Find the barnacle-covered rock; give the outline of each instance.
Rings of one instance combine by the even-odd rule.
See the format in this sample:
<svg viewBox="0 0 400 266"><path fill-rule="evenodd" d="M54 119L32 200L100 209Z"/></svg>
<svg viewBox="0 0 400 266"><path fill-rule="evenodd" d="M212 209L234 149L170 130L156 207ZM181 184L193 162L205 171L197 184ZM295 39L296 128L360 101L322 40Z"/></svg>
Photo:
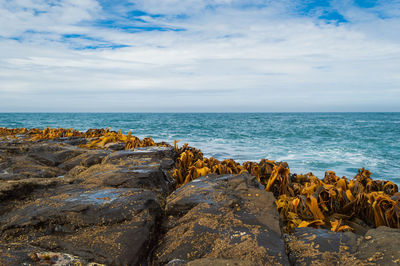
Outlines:
<svg viewBox="0 0 400 266"><path fill-rule="evenodd" d="M271 192L266 192L256 178L246 173L239 175L225 175L221 176L209 175L197 179L183 186L170 195L167 200L167 213L169 217L164 226L166 233L155 252L155 264L162 264L179 259L195 265L196 259L205 258L210 262L219 258L227 258L248 263L244 265L289 265L286 255L279 225L279 217L274 205L275 198Z"/></svg>
<svg viewBox="0 0 400 266"><path fill-rule="evenodd" d="M142 260L144 251L153 240L156 234L156 222L162 214L160 206L152 191L137 189L93 189L89 191L83 187L79 188L66 186L55 190L41 191L42 197L38 197L34 200L26 203L0 217L0 228L2 232L1 239L3 243L19 241L46 250L60 250L66 253L73 254L83 259L113 265L126 265L135 264Z"/></svg>
<svg viewBox="0 0 400 266"><path fill-rule="evenodd" d="M338 233L322 229L306 228L297 228L292 235L286 237L285 239L287 246L289 259L293 265L388 265L400 265L400 230L386 227L379 227L375 229L371 229L363 236L357 235L351 232Z"/></svg>

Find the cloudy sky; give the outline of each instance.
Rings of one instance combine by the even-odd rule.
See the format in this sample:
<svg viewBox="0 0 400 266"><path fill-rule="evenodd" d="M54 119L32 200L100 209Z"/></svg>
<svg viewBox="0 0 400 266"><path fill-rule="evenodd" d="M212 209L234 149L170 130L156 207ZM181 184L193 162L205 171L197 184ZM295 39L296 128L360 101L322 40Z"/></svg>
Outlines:
<svg viewBox="0 0 400 266"><path fill-rule="evenodd" d="M118 0L0 0L0 112L25 111L78 111L145 112L276 111L400 111L400 0L320 0Z"/></svg>

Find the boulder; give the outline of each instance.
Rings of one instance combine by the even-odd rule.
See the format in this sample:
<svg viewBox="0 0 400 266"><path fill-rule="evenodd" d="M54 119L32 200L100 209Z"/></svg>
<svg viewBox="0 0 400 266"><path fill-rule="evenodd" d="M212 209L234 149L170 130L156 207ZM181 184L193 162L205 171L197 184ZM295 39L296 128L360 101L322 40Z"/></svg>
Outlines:
<svg viewBox="0 0 400 266"><path fill-rule="evenodd" d="M198 259L227 259L245 262L249 265L255 264L262 265L288 265L284 242L282 238L279 223L279 217L274 204L275 199L272 193L265 191L255 178L247 174L219 176L210 175L195 180L185 185L174 192L167 198L167 212L168 218L164 224L165 234L154 253L154 264L166 264L170 262L181 260L188 263L194 263ZM198 265L203 265L198 260Z"/></svg>
<svg viewBox="0 0 400 266"><path fill-rule="evenodd" d="M148 190L139 189L115 188L88 190L84 187L80 188L73 186L65 186L61 188L55 188L40 192L43 196L5 214L0 217L1 243L8 243L21 242L41 249L70 254L86 261L94 261L111 265L134 265L146 260L148 251L157 236L157 224L162 214L162 210L154 194Z"/></svg>

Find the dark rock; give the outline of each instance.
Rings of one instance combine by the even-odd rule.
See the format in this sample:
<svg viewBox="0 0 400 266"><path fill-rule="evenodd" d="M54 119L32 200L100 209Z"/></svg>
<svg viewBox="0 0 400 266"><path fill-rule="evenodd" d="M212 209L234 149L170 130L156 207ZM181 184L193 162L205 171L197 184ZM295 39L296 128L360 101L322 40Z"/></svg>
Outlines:
<svg viewBox="0 0 400 266"><path fill-rule="evenodd" d="M336 233L325 229L303 228L297 228L293 235L287 237L286 240L288 248L289 258L292 264L299 265L308 265L312 264L321 265L325 263L329 265L339 265L353 262L358 260L352 255L356 250L358 242L360 241L361 237L350 232L342 233Z"/></svg>
<svg viewBox="0 0 400 266"><path fill-rule="evenodd" d="M375 229L370 229L366 234L358 248L357 257L361 260L367 261L378 265L400 265L400 229L395 229L382 226Z"/></svg>
<svg viewBox="0 0 400 266"><path fill-rule="evenodd" d="M8 158L7 162L4 162L2 171L0 175L0 180L16 180L32 178L50 178L60 176L66 172L56 167L47 166L41 163L36 161L31 157L20 155L18 155Z"/></svg>
<svg viewBox="0 0 400 266"><path fill-rule="evenodd" d="M14 243L6 245L0 243L0 265L88 265L88 262L77 257L69 254L58 252L49 252L34 246L28 245L23 245L18 243ZM100 264L97 265L101 266Z"/></svg>
<svg viewBox="0 0 400 266"><path fill-rule="evenodd" d="M109 143L105 145L105 148L111 150L117 151L120 150L124 150L125 146L125 143Z"/></svg>
<svg viewBox="0 0 400 266"><path fill-rule="evenodd" d="M85 152L84 149L77 148L72 146L54 143L48 143L42 142L40 143L36 143L29 147L26 154L42 164L49 166L57 166L62 163Z"/></svg>
<svg viewBox="0 0 400 266"><path fill-rule="evenodd" d="M260 265L256 263L248 260L248 261L241 260L227 259L214 259L204 258L202 259L197 259L186 264L189 266L207 266L211 265L216 266L255 266Z"/></svg>
<svg viewBox="0 0 400 266"><path fill-rule="evenodd" d="M18 243L12 243L8 244L2 243L0 241L0 265L25 265L33 265L34 261L30 258L29 254L35 252L40 252L40 249L32 246Z"/></svg>
<svg viewBox="0 0 400 266"><path fill-rule="evenodd" d="M312 265L310 264L320 265L400 265L400 230L383 227L369 230L365 236L357 235L351 232L339 233L332 232L324 229L302 228L297 228L294 233L286 238L289 256L292 264L297 265Z"/></svg>
<svg viewBox="0 0 400 266"><path fill-rule="evenodd" d="M184 260L188 262L203 258L214 259L227 258L260 265L264 264L288 265L287 259L279 225L279 217L274 204L275 199L272 193L264 191L256 178L246 174L233 176L229 175L216 178L204 177L191 182L180 188L169 196L167 202L167 214L169 218L164 225L166 232L155 252L155 263L164 264L177 259ZM194 265L205 265L200 263Z"/></svg>
<svg viewBox="0 0 400 266"><path fill-rule="evenodd" d="M102 150L90 150L83 153L66 161L58 166L60 168L64 170L68 171L75 167L76 166L81 165L87 167L92 166L92 165L101 163L101 162L105 156L106 156L111 152L109 152Z"/></svg>
<svg viewBox="0 0 400 266"><path fill-rule="evenodd" d="M176 266L183 265L187 265L187 262L184 260L179 259L175 259L166 264L168 266Z"/></svg>
<svg viewBox="0 0 400 266"><path fill-rule="evenodd" d="M81 173L86 170L87 170L87 167L79 165L76 166L69 171L63 176L66 178L74 178Z"/></svg>
<svg viewBox="0 0 400 266"><path fill-rule="evenodd" d="M266 192L256 178L247 174L218 176L214 174L194 180L170 194L175 188L175 182L169 174L175 163L175 152L173 148L157 147L138 148L134 150L121 150L122 143L109 144L106 150L93 150L85 149L75 146L88 141L81 138L70 138L34 141L18 139L1 138L0 146L0 265L88 265L92 262L116 265L289 265L289 260L292 265L400 265L400 230L381 227L372 230L354 218L351 225L359 235L350 232L340 233L310 228L298 228L292 235L285 235L285 242L281 237L278 214L275 207L272 193Z"/></svg>
<svg viewBox="0 0 400 266"><path fill-rule="evenodd" d="M173 154L162 149L155 153L153 149L149 149L148 153L143 149L138 156L130 151L115 152L107 155L101 164L97 164L90 167L75 176L75 179L89 186L102 186L130 188L142 188L151 190L163 198L175 188L175 180L169 176L168 171L171 167L171 163L160 164L164 162L169 162L173 159L164 156Z"/></svg>
<svg viewBox="0 0 400 266"><path fill-rule="evenodd" d="M149 165L132 166L131 168L124 167L108 164L103 164L99 165L95 165L87 169L75 176L75 180L79 180L84 184L91 187L101 187L103 186L121 188L140 188L152 190L155 193L162 198L172 191L173 187L173 183L170 179L169 175L157 164Z"/></svg>
<svg viewBox="0 0 400 266"><path fill-rule="evenodd" d="M75 146L87 144L89 141L88 139L80 137L67 137L63 138L59 138L54 141L57 142L63 142L61 143L71 145Z"/></svg>
<svg viewBox="0 0 400 266"><path fill-rule="evenodd" d="M90 150L72 146L68 139L60 140L23 141L8 139L0 143L0 265L72 265L79 264L86 265L91 262L102 263L109 265L129 265L146 264L150 254L160 234L159 227L164 213L165 197L176 185L167 172L173 165L173 150L164 148L141 148L136 151L120 151L111 156L113 146L108 150ZM109 158L102 163L105 157Z"/></svg>
<svg viewBox="0 0 400 266"><path fill-rule="evenodd" d="M138 189L108 189L88 190L84 188L72 188L67 186L62 189L60 188L47 191L43 196L27 204L0 217L1 243L11 242L15 239L45 250L55 250L74 255L88 261L95 261L112 265L133 265L147 258L142 257L156 236L156 225L162 214L159 203L151 191Z"/></svg>
<svg viewBox="0 0 400 266"><path fill-rule="evenodd" d="M103 159L103 163L119 164L120 163L124 164L128 163L133 160L143 158L151 158L158 159L169 158L173 158L174 153L174 149L171 147L160 147L154 146L156 147L149 147L137 148L133 150L129 150L117 151L112 153Z"/></svg>
<svg viewBox="0 0 400 266"><path fill-rule="evenodd" d="M7 181L0 181L0 207L1 203L5 203L6 200L11 200L17 198L25 197L32 192L37 189L42 189L42 188L54 186L60 182L59 180L52 178L53 179L32 178L30 179L15 180ZM1 215L1 210L0 213Z"/></svg>

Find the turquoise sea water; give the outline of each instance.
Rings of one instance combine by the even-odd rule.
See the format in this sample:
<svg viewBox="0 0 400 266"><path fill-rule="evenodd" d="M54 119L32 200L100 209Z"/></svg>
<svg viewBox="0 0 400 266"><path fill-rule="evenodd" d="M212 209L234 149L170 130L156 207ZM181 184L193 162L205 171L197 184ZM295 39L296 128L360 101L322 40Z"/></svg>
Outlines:
<svg viewBox="0 0 400 266"><path fill-rule="evenodd" d="M212 156L218 159L232 158L240 162L248 160L258 161L262 158L287 161L292 172L301 173L313 172L317 176L323 178L325 170L333 170L340 176L353 177L357 172L358 168L364 167L373 172L373 179L388 179L400 184L400 113L168 113L164 114L156 113L0 113L0 127L36 127L43 128L47 126L54 127L75 128L81 130L110 127L114 130L122 129L123 133L132 130L134 135L141 137L151 136L157 141L167 141L172 143L174 139L181 139L180 144L187 143L201 149L206 156Z"/></svg>

